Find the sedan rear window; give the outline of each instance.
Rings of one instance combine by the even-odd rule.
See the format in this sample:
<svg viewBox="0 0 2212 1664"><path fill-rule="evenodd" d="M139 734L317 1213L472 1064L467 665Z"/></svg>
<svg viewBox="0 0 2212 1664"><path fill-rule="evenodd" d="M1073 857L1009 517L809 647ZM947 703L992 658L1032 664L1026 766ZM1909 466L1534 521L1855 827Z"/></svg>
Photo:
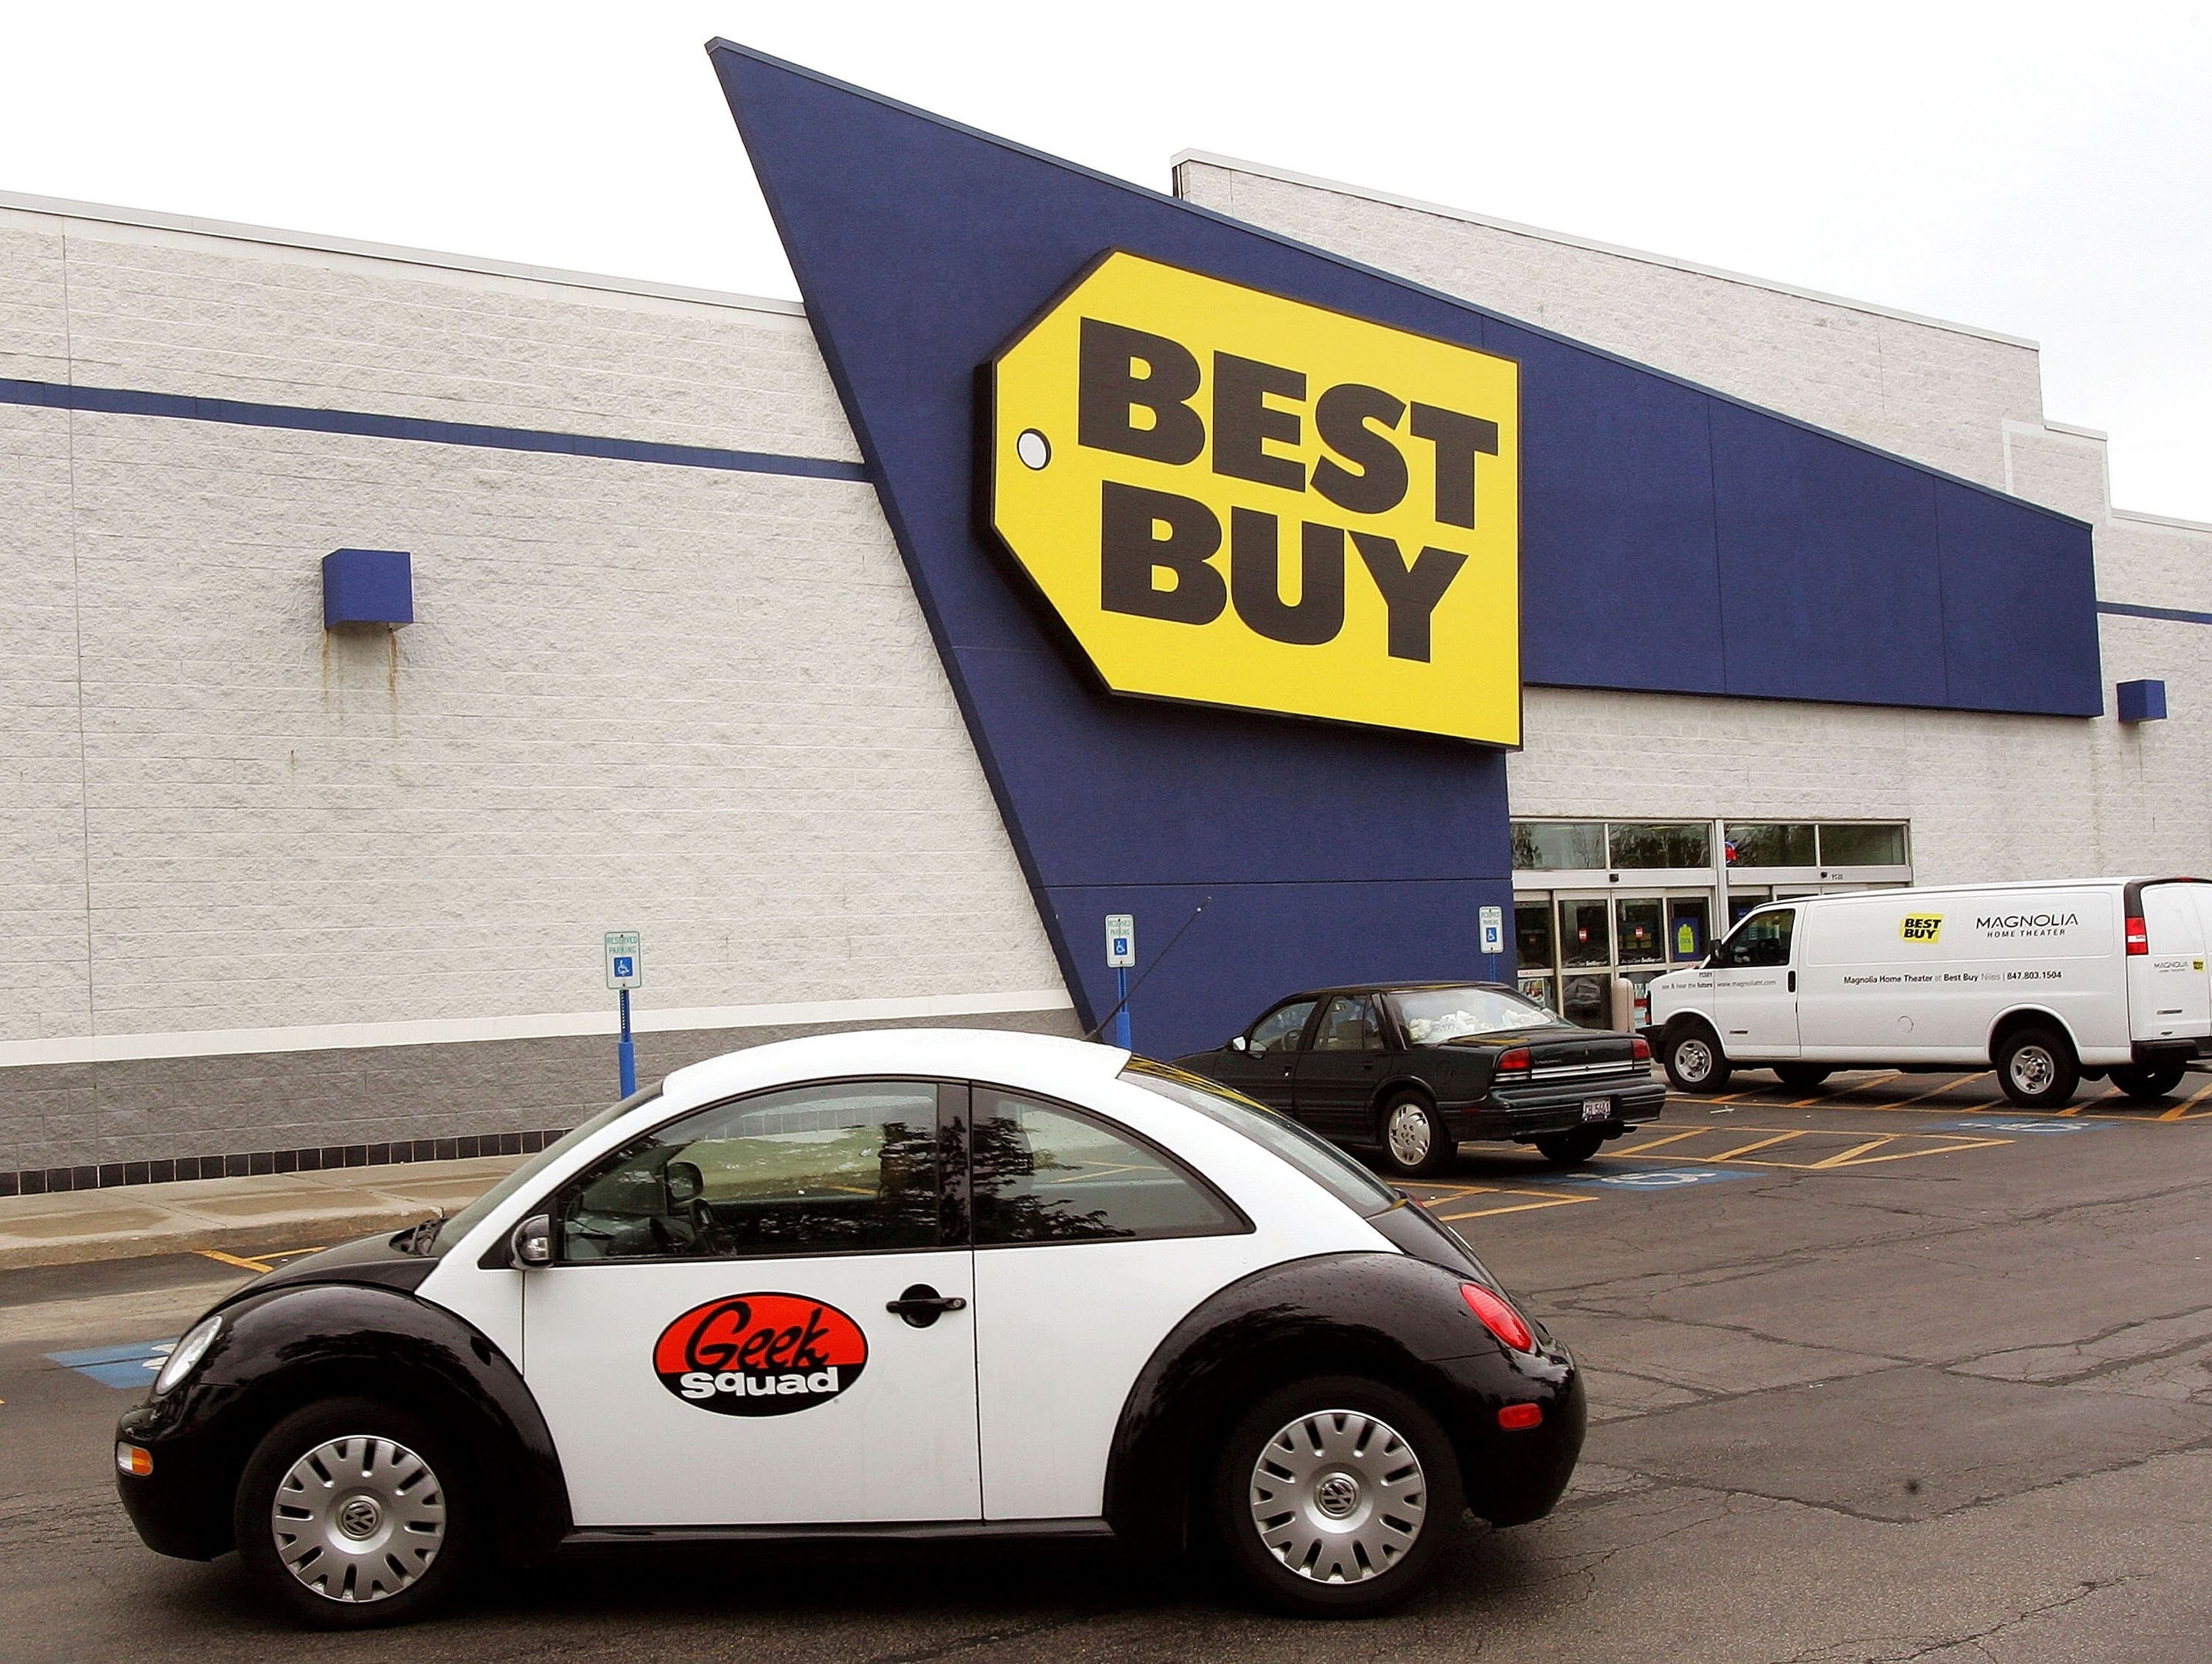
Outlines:
<svg viewBox="0 0 2212 1664"><path fill-rule="evenodd" d="M1390 994L1407 1037L1414 1045L1438 1045L1457 1038L1536 1028L1576 1026L1543 1006L1504 989L1479 986L1406 990Z"/></svg>
<svg viewBox="0 0 2212 1664"><path fill-rule="evenodd" d="M1144 1059L1133 1057L1119 1078L1182 1104L1240 1133L1290 1163L1365 1218L1400 1205L1401 1196L1381 1180L1333 1145L1292 1120L1201 1078Z"/></svg>

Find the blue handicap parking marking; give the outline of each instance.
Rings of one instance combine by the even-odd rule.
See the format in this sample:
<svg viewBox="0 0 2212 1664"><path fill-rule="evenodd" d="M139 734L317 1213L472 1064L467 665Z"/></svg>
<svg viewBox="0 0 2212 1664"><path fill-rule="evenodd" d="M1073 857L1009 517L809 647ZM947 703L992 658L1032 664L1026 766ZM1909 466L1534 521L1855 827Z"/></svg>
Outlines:
<svg viewBox="0 0 2212 1664"><path fill-rule="evenodd" d="M1748 1176L1742 1171L1715 1166L1702 1165L1613 1170L1598 1169L1556 1176L1553 1182L1605 1186L1623 1189L1656 1191L1689 1187L1701 1184Z"/></svg>
<svg viewBox="0 0 2212 1664"><path fill-rule="evenodd" d="M2008 1134L2074 1134L2101 1129L2098 1124L2071 1120L1997 1120L1986 1118L1939 1124L1946 1130L1974 1133L1993 1132Z"/></svg>
<svg viewBox="0 0 2212 1664"><path fill-rule="evenodd" d="M48 1360L75 1370L107 1387L135 1390L148 1385L177 1342L173 1339L47 1354Z"/></svg>

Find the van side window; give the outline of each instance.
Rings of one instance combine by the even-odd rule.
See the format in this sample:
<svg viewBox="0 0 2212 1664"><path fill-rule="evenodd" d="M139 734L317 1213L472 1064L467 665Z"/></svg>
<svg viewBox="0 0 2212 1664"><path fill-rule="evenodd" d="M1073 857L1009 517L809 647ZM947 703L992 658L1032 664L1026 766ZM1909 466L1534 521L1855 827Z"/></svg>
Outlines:
<svg viewBox="0 0 2212 1664"><path fill-rule="evenodd" d="M1790 963L1796 909L1786 908L1759 913L1748 917L1722 946L1719 963L1729 968L1782 967Z"/></svg>

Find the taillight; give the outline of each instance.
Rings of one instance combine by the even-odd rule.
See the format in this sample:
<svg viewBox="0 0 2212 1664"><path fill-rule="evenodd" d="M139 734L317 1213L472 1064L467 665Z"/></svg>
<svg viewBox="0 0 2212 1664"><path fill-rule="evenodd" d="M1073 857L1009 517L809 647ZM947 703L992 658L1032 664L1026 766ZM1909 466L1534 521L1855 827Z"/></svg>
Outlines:
<svg viewBox="0 0 2212 1664"><path fill-rule="evenodd" d="M1511 1349L1524 1352L1534 1351L1534 1334L1523 1317L1503 1297L1479 1284L1462 1283L1460 1292L1469 1309L1494 1336Z"/></svg>
<svg viewBox="0 0 2212 1664"><path fill-rule="evenodd" d="M2130 917L2125 921L2125 952L2128 956L2147 956L2148 952L2146 920L2141 917Z"/></svg>
<svg viewBox="0 0 2212 1664"><path fill-rule="evenodd" d="M1632 1039L1632 1055L1634 1061L1647 1062L1651 1059L1651 1049L1647 1041L1639 1036Z"/></svg>
<svg viewBox="0 0 2212 1664"><path fill-rule="evenodd" d="M1532 1067L1530 1053L1526 1047L1513 1047L1502 1052L1498 1060L1496 1072L1500 1075L1511 1074L1527 1074Z"/></svg>
<svg viewBox="0 0 2212 1664"><path fill-rule="evenodd" d="M1502 1406L1497 1412L1497 1423L1501 1430L1510 1431L1528 1430L1540 1425L1543 1418L1543 1411L1540 1405L1531 1402L1519 1402Z"/></svg>

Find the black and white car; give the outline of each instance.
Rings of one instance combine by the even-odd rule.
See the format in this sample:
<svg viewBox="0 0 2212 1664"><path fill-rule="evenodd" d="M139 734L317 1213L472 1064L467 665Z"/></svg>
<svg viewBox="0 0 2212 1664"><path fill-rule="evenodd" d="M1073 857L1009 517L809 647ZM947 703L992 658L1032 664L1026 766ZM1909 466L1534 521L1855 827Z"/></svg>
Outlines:
<svg viewBox="0 0 2212 1664"><path fill-rule="evenodd" d="M1107 1047L1028 1035L936 1030L826 1035L766 1046L688 1066L576 1128L455 1218L307 1257L245 1286L191 1329L117 1436L121 1495L143 1539L162 1553L204 1559L236 1547L265 1592L307 1621L342 1625L398 1620L436 1600L469 1565L587 1542L1109 1533L1176 1550L1212 1538L1252 1589L1298 1611L1373 1611L1419 1585L1467 1509L1499 1526L1546 1514L1566 1485L1584 1433L1577 1368L1448 1229L1321 1139L1213 1084Z"/></svg>

